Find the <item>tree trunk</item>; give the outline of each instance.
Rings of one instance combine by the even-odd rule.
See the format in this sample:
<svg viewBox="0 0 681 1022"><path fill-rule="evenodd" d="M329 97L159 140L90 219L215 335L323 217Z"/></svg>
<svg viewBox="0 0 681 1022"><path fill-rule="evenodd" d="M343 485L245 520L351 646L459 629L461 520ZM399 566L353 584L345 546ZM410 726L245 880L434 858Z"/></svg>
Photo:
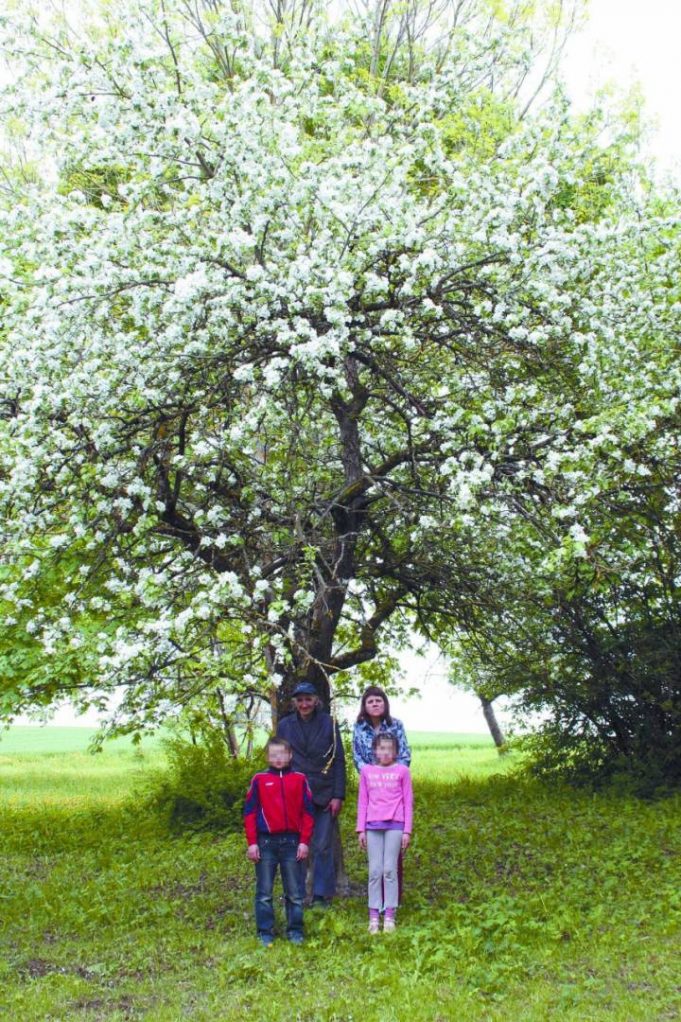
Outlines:
<svg viewBox="0 0 681 1022"><path fill-rule="evenodd" d="M347 896L349 892L349 881L345 865L344 853L340 828L338 820L336 820L333 830L333 849L336 879L337 896Z"/></svg>
<svg viewBox="0 0 681 1022"><path fill-rule="evenodd" d="M232 757L236 759L239 755L239 747L232 720L227 712L224 694L223 690L218 686L216 690L222 721L224 736Z"/></svg>
<svg viewBox="0 0 681 1022"><path fill-rule="evenodd" d="M504 754L507 750L505 739L496 718L492 704L492 701L483 696L478 693L478 697L481 702L484 716L494 742L500 754Z"/></svg>
<svg viewBox="0 0 681 1022"><path fill-rule="evenodd" d="M345 866L344 853L339 822L335 819L332 831L332 844L336 881L336 896L347 897L350 891L350 883ZM311 848L307 863L305 891L307 901L312 902L312 884L314 860L314 854Z"/></svg>
<svg viewBox="0 0 681 1022"><path fill-rule="evenodd" d="M275 730L279 718L292 710L291 694L297 684L304 681L313 684L317 691L323 708L326 712L330 712L331 704L331 695L329 679L314 661L309 660L306 667L302 666L287 673L280 686L273 688L272 709L273 726Z"/></svg>

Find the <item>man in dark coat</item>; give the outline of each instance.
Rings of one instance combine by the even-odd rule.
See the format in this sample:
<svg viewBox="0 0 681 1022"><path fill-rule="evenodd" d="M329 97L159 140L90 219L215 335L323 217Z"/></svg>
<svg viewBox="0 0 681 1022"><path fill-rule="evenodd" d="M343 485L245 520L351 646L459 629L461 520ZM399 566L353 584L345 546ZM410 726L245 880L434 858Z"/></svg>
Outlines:
<svg viewBox="0 0 681 1022"><path fill-rule="evenodd" d="M280 719L276 736L287 739L293 751L292 769L305 773L312 792L315 822L311 848L312 860L312 889L313 905L327 905L335 893L336 885L333 852L333 829L344 800L346 779L344 751L337 723L323 710L315 687L310 682L300 682L291 693L296 711Z"/></svg>

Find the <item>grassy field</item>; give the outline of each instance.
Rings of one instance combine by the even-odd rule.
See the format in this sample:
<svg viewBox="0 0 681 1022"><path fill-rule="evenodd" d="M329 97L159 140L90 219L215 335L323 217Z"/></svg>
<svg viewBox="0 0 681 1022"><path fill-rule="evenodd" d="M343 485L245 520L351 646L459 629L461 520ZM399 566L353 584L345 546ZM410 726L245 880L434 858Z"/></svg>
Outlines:
<svg viewBox="0 0 681 1022"><path fill-rule="evenodd" d="M67 799L70 803L120 803L129 799L137 781L153 769L160 769L165 761L160 738L152 736L143 740L141 746L134 746L130 739L121 738L107 743L102 751L93 755L87 751L97 730L83 727L42 727L16 726L0 734L0 799L12 805L27 805L48 802L57 805ZM414 778L451 781L463 776L487 776L509 770L514 763L513 757L499 758L487 735L415 732L410 737L414 750Z"/></svg>
<svg viewBox="0 0 681 1022"><path fill-rule="evenodd" d="M6 807L51 805L58 806L90 805L101 808L130 802L136 782L152 769L162 769L164 757L160 740L152 737L144 741L141 746L133 746L131 739L121 738L108 742L102 752L93 754L87 750L97 729L80 727L44 727L16 726L0 734L0 804Z"/></svg>
<svg viewBox="0 0 681 1022"><path fill-rule="evenodd" d="M255 943L252 920L252 875L241 834L190 834L173 838L145 807L142 791L164 762L160 744L116 743L97 756L87 755L87 734L59 734L60 729L21 729L0 741L0 870L0 1016L20 1022L119 1020L223 1022L245 1018L261 1022L446 1022L664 1022L681 1018L681 800L644 803L623 796L548 789L513 773L518 764L509 756L500 759L486 737L413 734L417 832L406 863L404 903L395 935L370 938L365 932L365 864L354 844L352 810L342 815L352 895L338 899L329 913L307 915L308 943L299 949L278 941L268 952Z"/></svg>

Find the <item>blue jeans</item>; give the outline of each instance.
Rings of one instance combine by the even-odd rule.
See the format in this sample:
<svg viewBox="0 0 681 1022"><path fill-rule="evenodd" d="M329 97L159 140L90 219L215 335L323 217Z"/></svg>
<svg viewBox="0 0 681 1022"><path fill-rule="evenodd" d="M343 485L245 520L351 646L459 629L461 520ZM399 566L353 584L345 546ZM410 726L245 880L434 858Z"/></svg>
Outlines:
<svg viewBox="0 0 681 1022"><path fill-rule="evenodd" d="M296 858L300 835L293 833L280 834L258 834L258 846L260 850L260 861L256 863L255 918L258 934L261 938L270 939L274 937L274 917L273 890L274 880L279 866L285 898L286 910L286 933L289 938L303 937L303 898L299 881L299 865Z"/></svg>
<svg viewBox="0 0 681 1022"><path fill-rule="evenodd" d="M333 854L333 835L336 824L335 819L328 810L314 804L314 815L315 821L311 847L311 853L313 858L312 871L312 897L331 898L336 892L336 878ZM301 889L304 893L307 864L304 861L301 865L300 878Z"/></svg>

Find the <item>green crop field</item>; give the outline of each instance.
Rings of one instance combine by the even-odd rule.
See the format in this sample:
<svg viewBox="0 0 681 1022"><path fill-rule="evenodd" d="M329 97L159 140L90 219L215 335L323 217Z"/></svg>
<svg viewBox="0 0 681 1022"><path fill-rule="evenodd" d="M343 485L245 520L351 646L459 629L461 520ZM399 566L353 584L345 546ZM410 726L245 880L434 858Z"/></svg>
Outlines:
<svg viewBox="0 0 681 1022"><path fill-rule="evenodd" d="M164 771L164 753L159 741L143 742L140 749L120 740L93 757L84 729L32 728L11 730L0 740L0 870L0 1017L19 1022L127 1020L218 1022L241 1019L268 1022L451 1022L667 1022L681 1018L681 799L645 803L621 794L550 789L522 776L514 756L499 757L486 736L413 734L417 833L405 863L405 894L396 934L370 938L365 929L366 865L354 842L352 804L342 815L350 890L326 914L307 913L307 943L298 949L278 940L270 951L256 944L252 920L252 872L241 833L196 832L170 836L162 818L149 809L148 794Z"/></svg>

